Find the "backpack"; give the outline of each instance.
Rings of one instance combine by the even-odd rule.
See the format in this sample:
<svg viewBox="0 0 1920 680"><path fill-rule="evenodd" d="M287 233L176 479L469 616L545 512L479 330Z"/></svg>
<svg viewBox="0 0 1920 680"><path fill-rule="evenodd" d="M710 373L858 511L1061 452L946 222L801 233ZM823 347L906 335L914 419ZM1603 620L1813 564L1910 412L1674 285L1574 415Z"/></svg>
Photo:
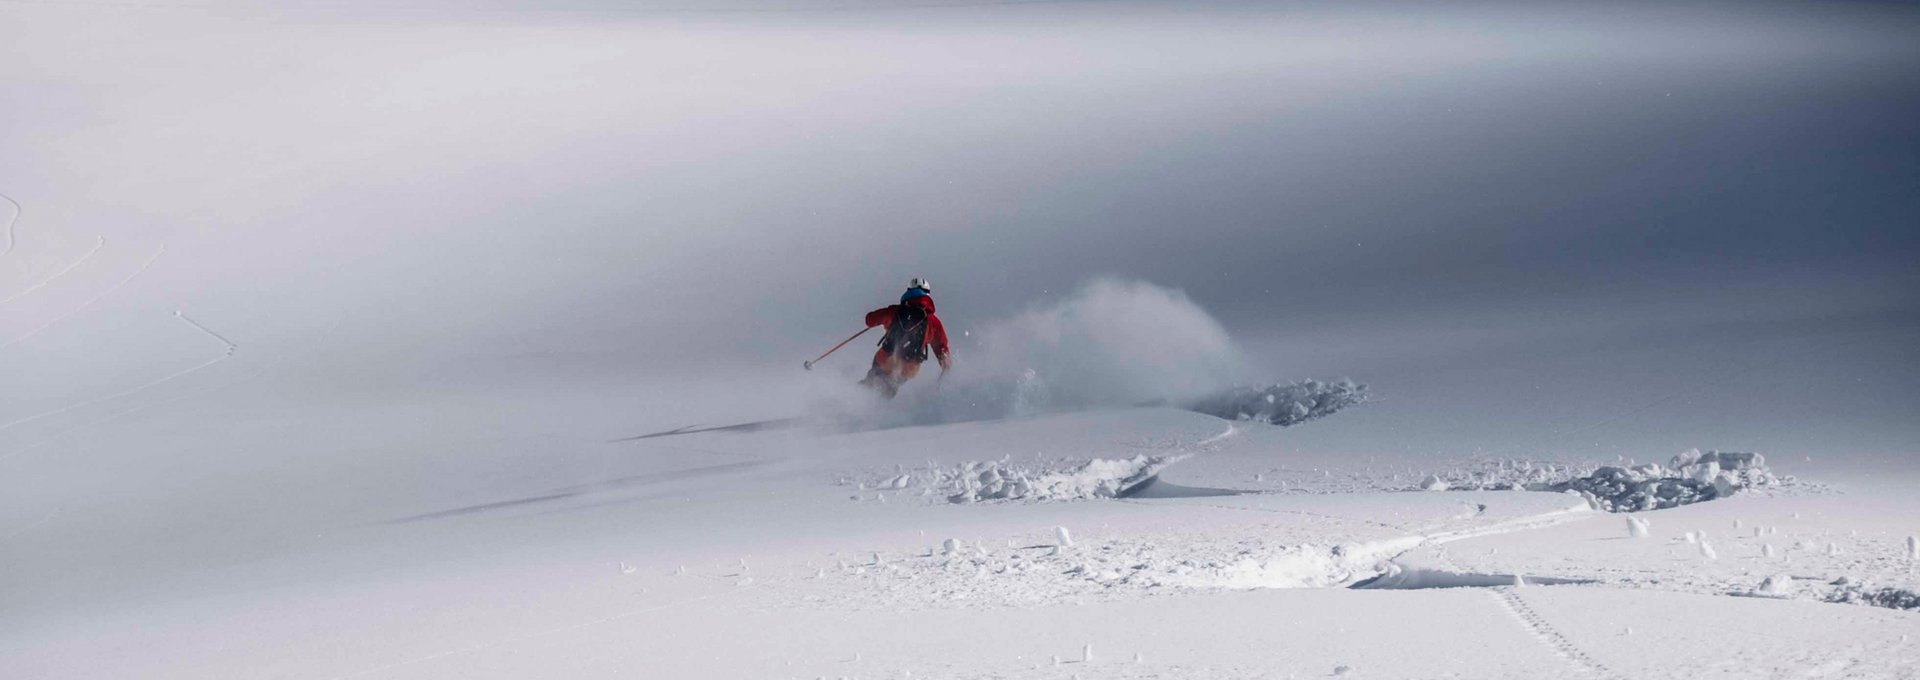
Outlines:
<svg viewBox="0 0 1920 680"><path fill-rule="evenodd" d="M928 317L927 311L919 304L901 304L895 306L893 316L879 345L881 349L897 359L918 363L923 362L927 359L926 336Z"/></svg>

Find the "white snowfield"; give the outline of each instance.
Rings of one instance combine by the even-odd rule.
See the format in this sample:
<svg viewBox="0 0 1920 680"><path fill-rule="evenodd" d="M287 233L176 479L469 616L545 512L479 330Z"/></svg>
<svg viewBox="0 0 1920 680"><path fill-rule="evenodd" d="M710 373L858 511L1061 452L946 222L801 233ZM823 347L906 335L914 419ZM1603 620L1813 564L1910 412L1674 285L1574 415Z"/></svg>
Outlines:
<svg viewBox="0 0 1920 680"><path fill-rule="evenodd" d="M1864 483L1835 492L1734 498L1644 514L1649 536L1630 538L1626 516L1595 511L1575 495L1516 491L1404 492L1427 473L1400 461L1338 457L1293 448L1298 432L1167 409L1122 409L1043 417L843 433L807 426L715 431L590 444L627 471L582 473L579 485L534 478L501 481L494 494L428 505L385 499L381 516L328 528L255 558L151 567L165 572L126 596L60 604L15 591L0 644L0 678L1266 678L1338 676L1372 678L1909 678L1920 672L1920 614L1813 600L1838 577L1913 589L1915 565L1904 543L1917 512L1910 495ZM932 482L971 469L1074 470L1066 461L1170 460L1154 482L1075 500L955 500ZM1373 491L1300 490L1314 477L1374 483ZM1784 596L1761 582L1780 575L1810 586ZM1139 467L1111 462L1078 470L1133 476ZM29 531L7 550L70 548L34 541ZM1685 535L1717 545L1720 558L1707 560ZM149 571L132 553L110 568Z"/></svg>
<svg viewBox="0 0 1920 680"><path fill-rule="evenodd" d="M1428 680L1920 678L1920 204L1914 201L1920 6L1866 2L1297 2L1283 0L0 0L0 680L759 680L1347 678ZM810 365L913 277L932 279L955 369L927 368L889 403L856 387L880 338L870 332ZM1764 454L1781 485L1717 498L1738 470L1666 465L1689 448ZM1602 465L1615 514L1565 494L1492 489L1501 484L1552 484Z"/></svg>

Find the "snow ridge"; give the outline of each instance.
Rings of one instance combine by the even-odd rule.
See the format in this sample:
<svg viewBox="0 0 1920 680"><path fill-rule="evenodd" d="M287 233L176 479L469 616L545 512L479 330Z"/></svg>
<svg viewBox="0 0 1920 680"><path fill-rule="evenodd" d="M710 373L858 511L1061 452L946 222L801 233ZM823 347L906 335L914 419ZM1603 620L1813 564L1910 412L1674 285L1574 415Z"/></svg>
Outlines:
<svg viewBox="0 0 1920 680"><path fill-rule="evenodd" d="M4 194L0 194L0 198L12 205L14 210L7 224L6 229L7 244L4 250L0 250L0 258L10 255L15 248L16 242L14 234L14 229L19 217L23 212L22 206L14 199Z"/></svg>

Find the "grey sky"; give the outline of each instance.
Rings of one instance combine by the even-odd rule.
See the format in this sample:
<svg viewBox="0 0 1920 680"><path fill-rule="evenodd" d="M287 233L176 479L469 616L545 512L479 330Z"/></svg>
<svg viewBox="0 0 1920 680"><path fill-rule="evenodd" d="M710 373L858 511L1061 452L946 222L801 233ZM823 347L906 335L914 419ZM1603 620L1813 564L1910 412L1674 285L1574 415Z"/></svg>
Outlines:
<svg viewBox="0 0 1920 680"><path fill-rule="evenodd" d="M471 10L225 5L213 9L9 6L5 39L31 58L0 67L9 102L0 184L30 207L17 232L43 268L7 273L24 282L106 233L116 257L138 259L164 241L170 250L122 304L191 305L241 321L240 337L311 338L337 323L329 346L394 368L490 357L577 357L600 368L688 371L712 364L783 365L838 337L910 275L935 279L944 313L960 327L1007 315L1102 273L1184 289L1246 343L1287 342L1336 328L1352 343L1507 326L1524 339L1608 328L1848 316L1911 321L1916 306L1920 9L1890 4L1483 4L1454 6L1237 2L1016 4L912 9L873 3L702 6L604 4ZM23 345L7 369L31 384L71 384L66 364L33 360ZM85 338L50 339L36 353L81 347Z"/></svg>

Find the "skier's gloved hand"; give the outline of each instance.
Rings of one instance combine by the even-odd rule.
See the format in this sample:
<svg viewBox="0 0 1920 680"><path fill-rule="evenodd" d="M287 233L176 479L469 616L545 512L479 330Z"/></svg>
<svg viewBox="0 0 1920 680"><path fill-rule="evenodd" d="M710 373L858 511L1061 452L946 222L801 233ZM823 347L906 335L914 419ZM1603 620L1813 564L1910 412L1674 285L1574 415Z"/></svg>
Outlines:
<svg viewBox="0 0 1920 680"><path fill-rule="evenodd" d="M952 365L950 355L943 354L936 357L943 374L950 370Z"/></svg>

